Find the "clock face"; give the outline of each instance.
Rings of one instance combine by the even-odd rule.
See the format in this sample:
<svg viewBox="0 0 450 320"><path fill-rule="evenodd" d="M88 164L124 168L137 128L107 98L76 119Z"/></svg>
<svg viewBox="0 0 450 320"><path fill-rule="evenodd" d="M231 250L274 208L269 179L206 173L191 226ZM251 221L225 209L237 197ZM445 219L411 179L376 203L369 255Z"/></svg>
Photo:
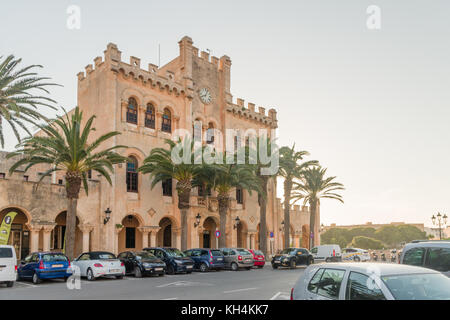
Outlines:
<svg viewBox="0 0 450 320"><path fill-rule="evenodd" d="M199 92L199 96L202 102L206 104L209 104L212 100L212 96L208 89L206 88L202 88Z"/></svg>

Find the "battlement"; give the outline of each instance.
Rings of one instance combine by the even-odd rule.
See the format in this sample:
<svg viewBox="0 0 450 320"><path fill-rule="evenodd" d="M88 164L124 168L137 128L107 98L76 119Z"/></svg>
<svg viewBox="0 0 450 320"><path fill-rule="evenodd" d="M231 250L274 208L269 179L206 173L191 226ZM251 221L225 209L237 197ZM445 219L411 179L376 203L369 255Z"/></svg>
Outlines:
<svg viewBox="0 0 450 320"><path fill-rule="evenodd" d="M256 121L260 122L273 128L277 128L277 116L276 118L277 113L275 109L271 108L266 116L266 108L259 106L257 112L255 109L255 104L250 102L247 105L247 109L245 106L245 100L241 98L237 98L236 103L228 103L227 107L227 111L235 115L249 120Z"/></svg>
<svg viewBox="0 0 450 320"><path fill-rule="evenodd" d="M192 46L192 53L193 57L210 64L212 66L216 69L219 70L223 70L226 68L230 69L231 65L231 60L228 56L224 55L220 58L219 58L215 56L210 56L210 53L206 51L201 51L196 47ZM190 39L189 37L186 38Z"/></svg>
<svg viewBox="0 0 450 320"><path fill-rule="evenodd" d="M122 76L127 79L140 81L143 85L148 85L154 88L158 88L162 91L166 90L168 94L174 94L178 96L186 94L184 86L176 81L174 72L168 71L163 75L159 74L160 70L157 65L150 63L148 65L148 70L141 69L141 59L134 56L130 56L130 61L127 63L121 60L122 52L118 49L117 44L109 43L104 53L104 60L99 56L94 59L94 65L90 64L85 67L85 71L79 72L77 75L79 83L82 83L87 80L98 71L103 71L105 70L114 72Z"/></svg>

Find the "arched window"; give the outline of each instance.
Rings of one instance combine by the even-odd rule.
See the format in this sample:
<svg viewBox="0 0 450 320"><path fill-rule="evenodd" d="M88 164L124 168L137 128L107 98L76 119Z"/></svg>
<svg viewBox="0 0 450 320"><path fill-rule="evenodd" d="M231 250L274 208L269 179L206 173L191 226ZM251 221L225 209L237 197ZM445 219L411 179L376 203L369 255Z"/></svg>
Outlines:
<svg viewBox="0 0 450 320"><path fill-rule="evenodd" d="M137 124L138 110L138 106L137 101L133 98L129 98L127 110L127 117L126 115L127 121L128 123Z"/></svg>
<svg viewBox="0 0 450 320"><path fill-rule="evenodd" d="M164 133L165 132L171 133L171 113L169 109L165 108L164 111L162 118L162 125L161 129Z"/></svg>
<svg viewBox="0 0 450 320"><path fill-rule="evenodd" d="M207 131L207 144L211 144L214 143L214 127L213 123L209 123Z"/></svg>
<svg viewBox="0 0 450 320"><path fill-rule="evenodd" d="M138 192L138 175L137 171L138 165L137 159L133 157L129 157L127 163L126 181L127 187L127 192Z"/></svg>
<svg viewBox="0 0 450 320"><path fill-rule="evenodd" d="M150 103L146 105L148 106L147 107L145 115L145 127L155 129L155 110L154 106Z"/></svg>

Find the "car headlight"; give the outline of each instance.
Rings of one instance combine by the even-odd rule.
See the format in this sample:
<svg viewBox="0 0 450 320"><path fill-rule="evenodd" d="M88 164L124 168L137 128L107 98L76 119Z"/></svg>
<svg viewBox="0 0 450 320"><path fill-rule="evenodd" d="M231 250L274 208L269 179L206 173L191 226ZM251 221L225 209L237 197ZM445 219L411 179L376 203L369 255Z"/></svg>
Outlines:
<svg viewBox="0 0 450 320"><path fill-rule="evenodd" d="M143 266L146 267L150 267L150 264L148 263L143 263Z"/></svg>
<svg viewBox="0 0 450 320"><path fill-rule="evenodd" d="M175 262L177 265L181 265L182 263L183 262L179 260L175 260Z"/></svg>

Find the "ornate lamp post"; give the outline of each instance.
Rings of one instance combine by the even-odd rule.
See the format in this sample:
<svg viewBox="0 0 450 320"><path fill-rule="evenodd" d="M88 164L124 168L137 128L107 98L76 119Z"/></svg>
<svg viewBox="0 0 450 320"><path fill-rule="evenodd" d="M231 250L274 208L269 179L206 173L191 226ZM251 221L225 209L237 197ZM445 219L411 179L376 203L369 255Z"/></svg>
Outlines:
<svg viewBox="0 0 450 320"><path fill-rule="evenodd" d="M233 229L236 229L240 223L240 218L237 216L235 219L235 224L233 225Z"/></svg>
<svg viewBox="0 0 450 320"><path fill-rule="evenodd" d="M445 214L442 216L439 211L438 213L435 217L434 215L431 217L433 225L437 225L438 226L439 234L439 239L442 240L442 229L445 228L445 227L447 223L447 215Z"/></svg>
<svg viewBox="0 0 450 320"><path fill-rule="evenodd" d="M199 226L201 218L200 214L198 213L195 218L197 220L194 222L194 226L195 228Z"/></svg>
<svg viewBox="0 0 450 320"><path fill-rule="evenodd" d="M111 211L109 207L103 212L105 213L104 224L105 224L110 221L112 211Z"/></svg>
<svg viewBox="0 0 450 320"><path fill-rule="evenodd" d="M284 219L281 223L281 228L279 230L280 232L284 232L284 226L285 224Z"/></svg>

